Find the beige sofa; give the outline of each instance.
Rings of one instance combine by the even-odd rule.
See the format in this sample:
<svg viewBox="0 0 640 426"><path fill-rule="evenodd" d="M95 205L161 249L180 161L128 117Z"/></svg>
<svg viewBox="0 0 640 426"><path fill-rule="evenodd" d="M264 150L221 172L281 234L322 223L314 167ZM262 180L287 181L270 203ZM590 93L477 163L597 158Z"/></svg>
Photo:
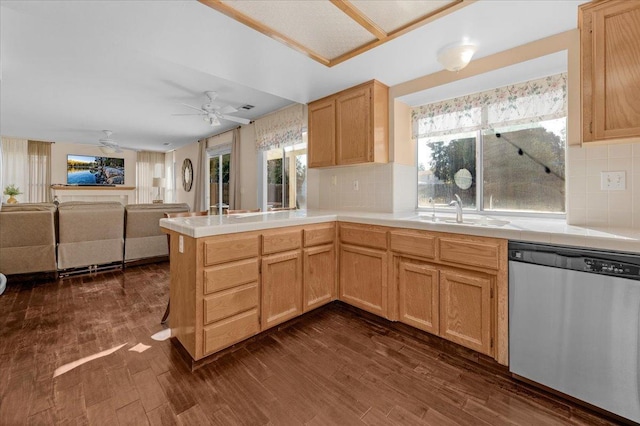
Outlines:
<svg viewBox="0 0 640 426"><path fill-rule="evenodd" d="M167 235L161 232L159 224L159 220L164 218L164 213L188 212L189 208L188 204L182 203L180 204L140 204L126 205L125 210L125 262L133 261L141 259L164 256L168 256Z"/></svg>
<svg viewBox="0 0 640 426"><path fill-rule="evenodd" d="M119 202L66 202L58 205L59 228L58 251L58 269L62 270L123 261L124 247L124 207Z"/></svg>
<svg viewBox="0 0 640 426"><path fill-rule="evenodd" d="M0 273L8 275L43 272L56 272L56 205L46 203L39 203L37 204L29 204L3 205L0 211Z"/></svg>

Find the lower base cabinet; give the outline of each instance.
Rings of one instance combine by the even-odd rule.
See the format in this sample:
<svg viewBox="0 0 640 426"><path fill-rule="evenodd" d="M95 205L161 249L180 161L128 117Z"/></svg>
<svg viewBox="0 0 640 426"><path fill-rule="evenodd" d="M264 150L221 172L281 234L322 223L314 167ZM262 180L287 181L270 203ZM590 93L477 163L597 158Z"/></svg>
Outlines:
<svg viewBox="0 0 640 426"><path fill-rule="evenodd" d="M340 266L340 300L380 316L387 317L387 251L342 244L340 248L339 262Z"/></svg>
<svg viewBox="0 0 640 426"><path fill-rule="evenodd" d="M395 229L382 226L348 223L324 223L311 225L198 238L182 236L172 231L171 246L171 331L196 361L336 299L393 321L397 320L494 358L503 365L508 365L507 265L505 240L417 230ZM184 251L178 246L179 238L184 238Z"/></svg>
<svg viewBox="0 0 640 426"><path fill-rule="evenodd" d="M482 276L475 272L469 272L461 270L441 270L440 275L440 330L439 335L444 338L487 355L493 355L492 328L492 279L486 276Z"/></svg>
<svg viewBox="0 0 640 426"><path fill-rule="evenodd" d="M399 321L417 328L437 335L448 340L482 353L493 356L492 327L493 308L492 299L493 277L477 272L446 268L412 259L398 258L397 263L398 309Z"/></svg>
<svg viewBox="0 0 640 426"><path fill-rule="evenodd" d="M262 258L262 330L267 329L302 314L302 257L300 251L294 251Z"/></svg>
<svg viewBox="0 0 640 426"><path fill-rule="evenodd" d="M336 264L334 243L315 247L305 248L303 252L303 259L304 305L303 310L306 312L322 305L328 303L336 298Z"/></svg>
<svg viewBox="0 0 640 426"><path fill-rule="evenodd" d="M439 334L439 287L439 273L435 266L406 260L400 258L398 268L398 295L399 317L400 321L417 328L435 334Z"/></svg>

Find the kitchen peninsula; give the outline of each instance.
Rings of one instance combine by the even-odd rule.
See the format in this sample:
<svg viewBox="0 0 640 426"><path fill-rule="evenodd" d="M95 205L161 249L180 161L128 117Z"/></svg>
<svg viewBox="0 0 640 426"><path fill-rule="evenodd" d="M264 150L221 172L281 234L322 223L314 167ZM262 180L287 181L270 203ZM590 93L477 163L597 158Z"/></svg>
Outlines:
<svg viewBox="0 0 640 426"><path fill-rule="evenodd" d="M640 253L640 231L585 228L568 225L561 219L465 217L466 223L458 224L451 217L440 216L434 221L430 214L407 213L372 213L298 210L292 211L165 219L159 223L171 237L171 310L170 323L172 334L196 361L329 302L339 300L393 321L399 321L489 356L504 365L508 364L507 240L516 240L582 246Z"/></svg>

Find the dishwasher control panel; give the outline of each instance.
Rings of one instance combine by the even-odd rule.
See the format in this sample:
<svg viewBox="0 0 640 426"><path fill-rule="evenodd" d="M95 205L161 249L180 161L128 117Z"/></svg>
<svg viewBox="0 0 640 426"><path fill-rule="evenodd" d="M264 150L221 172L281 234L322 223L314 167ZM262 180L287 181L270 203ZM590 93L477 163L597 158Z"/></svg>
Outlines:
<svg viewBox="0 0 640 426"><path fill-rule="evenodd" d="M509 241L508 256L510 262L522 262L547 267L557 268L610 276L640 281L640 255L635 253L629 253L589 249L584 249L568 246L560 246L523 242Z"/></svg>
<svg viewBox="0 0 640 426"><path fill-rule="evenodd" d="M590 272L611 275L613 275L630 278L640 279L640 267L622 262L607 261L591 258L585 258L584 261L585 267L585 271Z"/></svg>

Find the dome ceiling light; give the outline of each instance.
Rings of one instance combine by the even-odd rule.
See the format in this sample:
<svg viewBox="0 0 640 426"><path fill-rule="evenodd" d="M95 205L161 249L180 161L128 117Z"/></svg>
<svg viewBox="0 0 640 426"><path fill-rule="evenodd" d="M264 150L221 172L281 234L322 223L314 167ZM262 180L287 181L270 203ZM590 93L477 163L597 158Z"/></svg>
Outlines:
<svg viewBox="0 0 640 426"><path fill-rule="evenodd" d="M437 54L437 60L444 68L450 71L456 72L466 67L477 50L477 46L473 44L465 42L461 42L446 46L439 50Z"/></svg>

